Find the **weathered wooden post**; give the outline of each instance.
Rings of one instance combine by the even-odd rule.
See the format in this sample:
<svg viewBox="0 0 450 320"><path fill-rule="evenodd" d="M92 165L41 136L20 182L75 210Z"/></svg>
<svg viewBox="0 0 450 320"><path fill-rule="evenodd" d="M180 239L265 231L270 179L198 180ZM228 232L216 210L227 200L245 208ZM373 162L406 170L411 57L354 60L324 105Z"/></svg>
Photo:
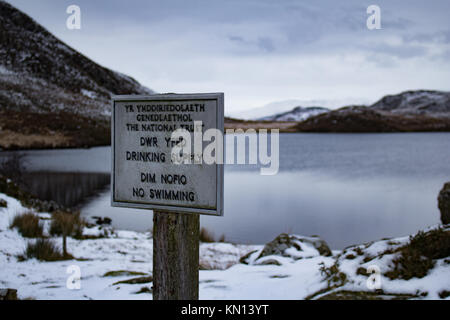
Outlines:
<svg viewBox="0 0 450 320"><path fill-rule="evenodd" d="M224 93L211 93L209 94L171 94L140 96L114 96L112 103L112 156L111 205L116 206L149 209L154 210L153 229L153 299L158 300L171 300L175 299L192 300L198 299L199 249L199 215L204 214L221 216L223 212L223 115ZM178 129L182 129L181 133L174 134Z"/></svg>
<svg viewBox="0 0 450 320"><path fill-rule="evenodd" d="M154 211L153 226L153 299L158 300L198 300L198 295L199 249L199 215L186 214L182 213L169 213Z"/></svg>

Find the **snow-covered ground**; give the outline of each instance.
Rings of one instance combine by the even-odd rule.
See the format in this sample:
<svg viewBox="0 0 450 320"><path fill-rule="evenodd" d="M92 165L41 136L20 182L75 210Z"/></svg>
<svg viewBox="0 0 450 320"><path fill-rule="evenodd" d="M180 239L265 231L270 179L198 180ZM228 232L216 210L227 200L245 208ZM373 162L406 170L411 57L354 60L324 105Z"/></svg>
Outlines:
<svg viewBox="0 0 450 320"><path fill-rule="evenodd" d="M290 235L293 245L281 248L281 254L261 256L264 249L264 245L238 245L227 243L201 243L200 248L200 299L303 299L309 297L321 297L320 291L329 293L336 290L374 291L367 287L367 276L355 274L360 266L377 265L382 271L388 268L394 254L384 254L389 247L394 248L406 243L408 238L384 240L349 248L343 251L333 251L331 256L321 255L315 245L316 239ZM135 284L125 284L116 282L138 277L152 276L152 234L127 231L113 231L107 238L84 240L68 239L68 250L76 259L67 261L41 262L34 259L20 262L17 257L25 250L27 242L35 240L23 238L15 229L8 228L14 216L27 210L17 200L0 193L0 199L7 201L7 208L0 208L0 288L16 288L20 299L152 299L151 292L136 293L144 288L151 288L151 282ZM439 298L439 292L450 289L450 263L442 258L436 262L436 266L425 277L407 280L391 280L381 275L381 289L388 293L417 295L424 292L429 294L419 298L432 299ZM334 290L330 284L330 280L324 271L338 265L339 271L346 274L346 280ZM74 272L67 268L73 265L78 266L81 272L81 288L73 290L67 288L66 284L68 279ZM44 225L44 231L48 228L50 215L46 213L38 213ZM95 235L104 232L99 226L84 230L85 234ZM364 264L364 257L370 256L375 258ZM245 263L239 263L240 258L246 255ZM61 238L54 238L54 242L61 243ZM348 259L348 255L353 253L356 258ZM112 271L116 273L105 277L106 273Z"/></svg>

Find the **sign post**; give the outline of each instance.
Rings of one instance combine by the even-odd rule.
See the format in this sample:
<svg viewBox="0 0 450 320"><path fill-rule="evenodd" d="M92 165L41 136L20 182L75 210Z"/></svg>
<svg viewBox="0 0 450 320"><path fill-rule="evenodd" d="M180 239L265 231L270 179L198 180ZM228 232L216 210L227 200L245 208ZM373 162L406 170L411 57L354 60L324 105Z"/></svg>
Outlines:
<svg viewBox="0 0 450 320"><path fill-rule="evenodd" d="M224 98L223 93L210 93L206 94L169 94L142 96L114 96L112 103L112 158L111 205L116 206L147 209L153 209L153 296L155 300L168 299L198 299L199 237L199 214L223 216L223 112ZM206 150L214 150L215 161L206 160L205 156Z"/></svg>
<svg viewBox="0 0 450 320"><path fill-rule="evenodd" d="M183 213L169 213L154 211L153 223L153 300L198 300L199 256L199 215L191 215Z"/></svg>

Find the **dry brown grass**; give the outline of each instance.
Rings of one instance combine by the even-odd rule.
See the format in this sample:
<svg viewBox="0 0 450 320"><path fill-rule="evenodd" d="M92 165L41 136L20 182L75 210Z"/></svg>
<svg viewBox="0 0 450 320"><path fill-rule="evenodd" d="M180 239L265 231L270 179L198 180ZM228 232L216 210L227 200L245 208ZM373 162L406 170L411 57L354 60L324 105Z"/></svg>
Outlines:
<svg viewBox="0 0 450 320"><path fill-rule="evenodd" d="M10 130L3 130L0 134L0 146L5 149L30 148L46 148L67 147L71 145L71 139L59 133L47 134L25 134L18 132L14 132Z"/></svg>
<svg viewBox="0 0 450 320"><path fill-rule="evenodd" d="M62 235L62 240L63 256L66 257L71 255L67 251L67 237L70 236L80 239L82 238L82 231L85 224L84 220L81 218L79 213L69 213L60 211L52 214L52 220L49 231L51 235Z"/></svg>
<svg viewBox="0 0 450 320"><path fill-rule="evenodd" d="M67 259L72 259L73 257L69 255L64 256L59 249L51 240L47 239L41 239L36 239L36 242L29 242L25 251L23 255L19 257L21 260L25 260L35 258L41 261L55 261Z"/></svg>
<svg viewBox="0 0 450 320"><path fill-rule="evenodd" d="M68 213L61 211L57 211L52 216L52 221L50 227L49 233L54 236L61 236L65 235L68 236L72 236L76 238L82 238L82 234L83 228L87 223L80 217L80 212L74 213Z"/></svg>
<svg viewBox="0 0 450 320"><path fill-rule="evenodd" d="M33 238L42 237L43 233L43 228L39 220L38 216L31 212L25 212L27 213L20 214L15 216L10 226L10 229L17 228L19 232L25 237L29 238Z"/></svg>

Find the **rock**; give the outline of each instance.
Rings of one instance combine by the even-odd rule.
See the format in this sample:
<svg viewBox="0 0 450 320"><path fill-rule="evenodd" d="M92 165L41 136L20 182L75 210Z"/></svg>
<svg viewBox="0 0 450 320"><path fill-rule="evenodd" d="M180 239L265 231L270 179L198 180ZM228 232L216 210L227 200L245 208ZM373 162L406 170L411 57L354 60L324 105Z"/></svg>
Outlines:
<svg viewBox="0 0 450 320"><path fill-rule="evenodd" d="M292 257L291 253L286 252L287 249L292 248L299 252L303 251L300 243L310 244L309 245L316 249L319 254L325 256L331 256L331 251L326 242L318 237L317 236L305 237L294 235L289 235L285 233L281 234L272 241L267 243L260 254L257 259L267 256L272 255L278 255L283 256ZM294 258L299 258L299 256L295 256Z"/></svg>
<svg viewBox="0 0 450 320"><path fill-rule="evenodd" d="M15 289L8 288L6 289L0 289L0 300L18 300L17 297L17 290Z"/></svg>
<svg viewBox="0 0 450 320"><path fill-rule="evenodd" d="M1 199L0 200L0 208L7 208L7 202L5 200Z"/></svg>
<svg viewBox="0 0 450 320"><path fill-rule="evenodd" d="M450 182L448 182L444 184L444 185L438 196L438 207L440 211L441 215L441 220L443 224L449 224L450 222Z"/></svg>
<svg viewBox="0 0 450 320"><path fill-rule="evenodd" d="M284 251L288 248L294 246L297 250L301 250L300 246L292 241L291 242L291 237L287 234L283 233L278 236L272 241L266 244L257 259L259 259L266 256L273 255L284 255Z"/></svg>
<svg viewBox="0 0 450 320"><path fill-rule="evenodd" d="M251 251L243 256L239 259L239 263L246 264L248 264L248 257L249 259L251 255L257 251L258 250L255 250Z"/></svg>
<svg viewBox="0 0 450 320"><path fill-rule="evenodd" d="M275 259L264 259L266 260L259 261L255 264L258 265L272 265L281 266L281 263Z"/></svg>
<svg viewBox="0 0 450 320"><path fill-rule="evenodd" d="M300 241L305 243L309 243L315 247L319 252L320 255L325 256L329 256L333 255L329 247L325 241L317 236L313 236L309 237L304 237L300 239Z"/></svg>
<svg viewBox="0 0 450 320"><path fill-rule="evenodd" d="M104 217L94 216L91 218L97 220L94 222L98 225L110 225L112 221L112 219L108 217Z"/></svg>

